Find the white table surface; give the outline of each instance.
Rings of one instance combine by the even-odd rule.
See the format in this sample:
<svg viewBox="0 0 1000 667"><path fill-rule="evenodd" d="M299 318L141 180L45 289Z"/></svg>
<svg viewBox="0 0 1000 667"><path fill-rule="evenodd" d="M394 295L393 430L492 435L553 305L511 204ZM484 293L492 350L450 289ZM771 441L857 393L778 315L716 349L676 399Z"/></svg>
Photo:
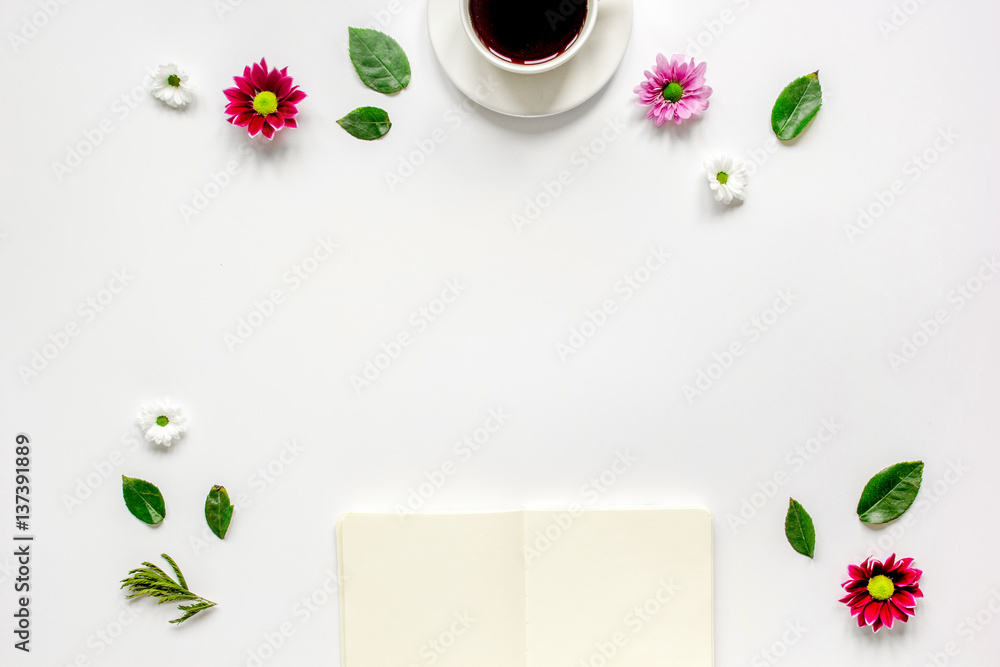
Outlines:
<svg viewBox="0 0 1000 667"><path fill-rule="evenodd" d="M985 2L660 2L637 0L633 38L619 72L597 97L563 116L526 121L472 108L444 76L428 42L425 4L416 0L333 3L257 0L202 2L7 0L0 9L4 133L0 134L0 255L3 550L0 659L4 665L338 664L338 610L333 591L335 517L347 510L392 511L436 471L451 470L420 511L482 510L560 506L706 505L715 513L716 665L827 664L874 665L992 665L1000 651L998 607L996 448L998 280L991 280L1000 246L995 209L997 5ZM848 563L894 551L919 559L926 596L910 624L876 635L857 629L838 599ZM224 122L222 88L260 56L287 70L310 96L300 105L299 125L247 159L245 132ZM691 51L700 35L713 95L706 115L682 128L652 126L631 92L658 53ZM13 442L22 431L32 438L32 649L29 655L13 650ZM221 605L182 627L166 624L174 609L144 601L126 606L116 584L129 569L166 551L177 559L193 589ZM345 55L346 28L379 24L405 47L414 69L410 88L389 99L362 86ZM925 460L925 485L905 524L872 529L853 512L864 481L885 465ZM794 146L773 145L769 108L784 84L819 68L825 106ZM181 403L191 416L188 436L168 451L135 442L134 416L142 402L164 396ZM711 199L700 164L717 150L759 161L745 205L727 210ZM190 72L198 94L192 107L178 113L139 91L131 107L120 99L142 83L146 68L173 59ZM153 480L167 496L168 519L154 530L129 517L121 500L120 474ZM782 533L788 496L801 500L816 521L819 545L813 562L791 551ZM348 136L334 120L361 105L382 105L395 123L387 138L368 144ZM225 543L207 534L201 507L211 484L224 484L240 505ZM370 385L357 392L350 379L401 333L410 341ZM224 337L276 290L282 301L248 339L230 349ZM616 312L565 360L556 349L609 299ZM103 126L100 143L60 180L52 166ZM304 282L289 273L312 255L319 238L338 245ZM485 426L492 410L505 417L477 452L456 443ZM852 239L860 207L877 212L897 181L895 201ZM531 225L515 229L527 198L549 204ZM565 170L570 181L551 203L540 193ZM410 161L422 163L391 190L385 177ZM702 395L687 399L700 370L717 376ZM20 374L43 349L52 357L35 377ZM736 341L744 351L725 369L711 366ZM197 215L181 216L198 191L213 197ZM618 282L632 274L649 280L628 298ZM921 345L905 364L892 365L906 338ZM670 258L647 276L641 268L655 249ZM209 187L232 160L237 169L222 189ZM77 332L61 349L44 348L68 327ZM451 282L459 293L450 305L434 302ZM792 304L776 315L768 309L784 293ZM425 322L420 307L441 313Z"/></svg>

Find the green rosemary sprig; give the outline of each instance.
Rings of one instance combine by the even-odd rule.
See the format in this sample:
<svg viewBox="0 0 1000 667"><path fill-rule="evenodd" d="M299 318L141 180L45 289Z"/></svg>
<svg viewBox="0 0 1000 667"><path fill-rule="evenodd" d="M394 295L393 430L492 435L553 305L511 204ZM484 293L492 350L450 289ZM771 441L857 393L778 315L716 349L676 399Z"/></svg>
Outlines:
<svg viewBox="0 0 1000 667"><path fill-rule="evenodd" d="M122 589L127 587L129 591L128 599L145 595L159 599L158 604L175 601L192 601L187 605L179 605L178 609L184 612L182 616L169 622L180 623L190 618L199 612L216 605L216 603L196 595L189 590L183 575L174 560L168 554L160 554L170 565L177 577L176 582L160 568L150 562L142 562L143 567L131 570L128 577L122 580Z"/></svg>

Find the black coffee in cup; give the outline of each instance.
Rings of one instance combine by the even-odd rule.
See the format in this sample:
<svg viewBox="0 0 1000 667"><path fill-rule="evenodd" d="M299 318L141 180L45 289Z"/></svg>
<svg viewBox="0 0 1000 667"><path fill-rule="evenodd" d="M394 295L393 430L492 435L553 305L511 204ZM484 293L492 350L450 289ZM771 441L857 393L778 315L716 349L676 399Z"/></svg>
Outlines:
<svg viewBox="0 0 1000 667"><path fill-rule="evenodd" d="M482 42L491 52L503 59L517 64L532 64L551 60L567 50L578 38L587 16L587 0L469 0L469 9L472 26Z"/></svg>

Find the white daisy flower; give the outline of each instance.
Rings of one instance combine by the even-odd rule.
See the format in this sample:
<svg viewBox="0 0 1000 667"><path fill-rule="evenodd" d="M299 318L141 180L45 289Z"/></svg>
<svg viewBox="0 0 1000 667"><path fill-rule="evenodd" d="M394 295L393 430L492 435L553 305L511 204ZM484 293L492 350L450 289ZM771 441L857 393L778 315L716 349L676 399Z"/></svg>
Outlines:
<svg viewBox="0 0 1000 667"><path fill-rule="evenodd" d="M748 164L738 160L728 155L721 155L708 160L704 164L708 181L716 200L730 205L734 200L743 201L748 180Z"/></svg>
<svg viewBox="0 0 1000 667"><path fill-rule="evenodd" d="M189 75L174 63L170 62L160 66L152 73L150 85L152 95L175 109L186 105L193 100L192 87L188 83Z"/></svg>
<svg viewBox="0 0 1000 667"><path fill-rule="evenodd" d="M145 439L150 442L169 447L173 440L179 440L185 433L187 426L187 417L181 407L170 403L169 399L148 403L142 406L138 415L138 424L143 431Z"/></svg>

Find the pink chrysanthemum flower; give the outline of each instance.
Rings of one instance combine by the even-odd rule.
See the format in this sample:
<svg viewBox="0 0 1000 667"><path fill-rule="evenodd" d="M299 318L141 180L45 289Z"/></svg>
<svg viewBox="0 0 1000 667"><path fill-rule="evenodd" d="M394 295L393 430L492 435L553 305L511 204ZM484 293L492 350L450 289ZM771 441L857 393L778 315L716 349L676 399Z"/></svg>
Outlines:
<svg viewBox="0 0 1000 667"><path fill-rule="evenodd" d="M249 136L255 136L261 132L270 140L281 127L298 127L294 117L297 113L296 104L307 96L294 85L291 77L287 76L287 68L269 70L265 58L259 62L246 67L242 76L233 76L237 87L226 89L224 93L229 101L225 111L229 116L228 121L235 125L248 128Z"/></svg>
<svg viewBox="0 0 1000 667"><path fill-rule="evenodd" d="M658 54L653 72L645 71L646 80L635 87L633 91L639 95L638 104L651 106L645 118L654 119L657 126L663 125L666 121L671 120L679 124L691 117L700 114L709 107L708 97L712 94L712 88L706 85L704 75L707 65L704 61L696 66L693 58L686 62L683 55L675 54L668 60L663 54Z"/></svg>
<svg viewBox="0 0 1000 667"><path fill-rule="evenodd" d="M923 571L910 567L913 558L906 558L896 561L894 553L884 563L867 558L861 565L849 565L848 569L851 579L842 584L848 594L839 600L851 607L851 615L857 617L859 627L871 626L874 633L883 627L891 628L895 620L905 622L914 614L917 597L924 597L918 584Z"/></svg>

